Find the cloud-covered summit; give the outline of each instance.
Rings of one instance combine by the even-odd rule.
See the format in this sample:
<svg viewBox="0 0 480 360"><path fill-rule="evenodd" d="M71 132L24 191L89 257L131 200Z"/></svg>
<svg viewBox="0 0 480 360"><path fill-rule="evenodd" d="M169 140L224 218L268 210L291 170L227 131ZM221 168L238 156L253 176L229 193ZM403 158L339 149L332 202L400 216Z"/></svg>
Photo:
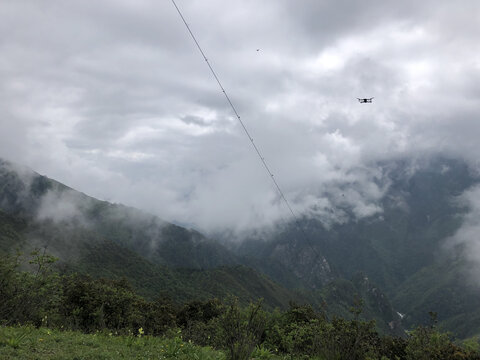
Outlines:
<svg viewBox="0 0 480 360"><path fill-rule="evenodd" d="M136 206L166 218L210 230L267 225L289 216L271 183L170 2L140 1L71 2L4 1L0 5L0 138L0 156L21 163L95 197ZM377 161L436 153L461 157L475 166L479 145L480 47L478 42L480 5L477 1L445 2L305 1L300 4L288 1L177 1L286 195L300 213L331 206L329 198L316 196L328 190L331 194L348 184L356 184L345 190L360 216L377 211L384 185L374 181ZM358 104L356 97L375 97L373 104Z"/></svg>

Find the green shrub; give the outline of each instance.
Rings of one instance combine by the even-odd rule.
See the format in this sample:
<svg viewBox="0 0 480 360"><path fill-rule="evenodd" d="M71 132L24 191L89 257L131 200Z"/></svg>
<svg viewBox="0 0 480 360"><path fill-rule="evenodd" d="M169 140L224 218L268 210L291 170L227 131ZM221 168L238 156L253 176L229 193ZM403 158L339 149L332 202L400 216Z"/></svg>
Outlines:
<svg viewBox="0 0 480 360"><path fill-rule="evenodd" d="M248 360L256 346L260 343L260 339L264 331L266 323L266 314L261 308L261 301L254 304L250 304L246 309L241 309L238 304L238 298L230 299L230 304L226 309L225 313L219 318L219 332L220 344L227 349L231 360Z"/></svg>
<svg viewBox="0 0 480 360"><path fill-rule="evenodd" d="M31 257L28 262L32 271L18 271L23 259L21 254L3 256L0 260L0 318L5 324L30 323L37 326L49 324L54 325L59 323L61 317L58 311L61 300L62 290L60 283L60 278L58 274L52 271L52 265L57 259L38 250L34 250L30 255Z"/></svg>

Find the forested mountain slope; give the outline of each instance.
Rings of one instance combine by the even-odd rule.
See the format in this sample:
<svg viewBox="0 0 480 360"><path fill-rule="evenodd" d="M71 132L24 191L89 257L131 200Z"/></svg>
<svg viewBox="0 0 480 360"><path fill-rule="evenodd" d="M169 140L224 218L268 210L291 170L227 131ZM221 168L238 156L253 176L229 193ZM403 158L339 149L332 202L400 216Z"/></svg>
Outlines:
<svg viewBox="0 0 480 360"><path fill-rule="evenodd" d="M0 167L0 250L9 251L18 248L26 252L35 248L42 248L60 259L59 265L65 272L77 272L115 279L125 277L134 287L138 293L150 299L165 295L178 303L189 301L236 296L243 304L263 298L266 308L287 308L290 302L311 303L324 310L331 316L336 315L351 317L349 310L357 300L364 299L364 315L370 319L377 319L378 327L386 332L401 333L398 316L382 292L372 291L373 284L361 285L353 281L337 278L329 271L325 283L331 282L330 286L314 292L298 283L296 273L291 274L292 283L285 287L271 280L261 273L262 267L236 255L221 244L208 239L198 232L167 223L158 218L135 209L94 199L53 180L7 162L1 162ZM285 274L290 270L285 268Z"/></svg>
<svg viewBox="0 0 480 360"><path fill-rule="evenodd" d="M378 165L388 178L389 186L381 202L382 211L372 216L326 226L322 223L322 219L302 218L300 223L310 240L306 242L294 225L280 231L266 241L250 240L241 244L238 251L252 266L259 268L273 279L287 286L296 282L302 282L305 287L322 288L323 278L313 278L310 273L311 269L325 262L336 277L351 278L361 272L384 291L392 301L394 308L406 316L403 321L407 327L416 324L429 322L429 311L437 312L440 325L462 337L480 332L479 287L471 283L467 276L466 265L462 252L453 249L445 250L445 244L460 228L469 209L458 197L478 183L479 179L464 162L437 157L414 163L405 160ZM311 254L323 254L320 259Z"/></svg>
<svg viewBox="0 0 480 360"><path fill-rule="evenodd" d="M58 250L62 255L70 248L74 248L79 240L86 239L108 239L123 247L133 251L155 263L174 267L207 268L236 263L235 256L221 244L209 240L196 231L183 228L166 222L156 217L133 208L98 200L76 191L56 181L6 162L0 162L0 208L4 213L29 223L30 238L38 238L41 246L47 246L53 251ZM68 235L68 241L64 241L66 231Z"/></svg>
<svg viewBox="0 0 480 360"><path fill-rule="evenodd" d="M468 210L460 203L452 200L477 182L464 163L452 160L437 159L418 166L413 172L409 163L381 164L389 178L390 184L381 204L383 211L372 216L325 227L321 219L303 218L299 222L309 236L308 242L294 226L283 228L268 239L245 241L233 251L195 231L171 224L135 209L94 199L53 180L6 162L0 163L0 249L7 252L17 247L27 250L36 247L44 247L60 258L65 270L117 278L125 276L141 294L150 298L166 294L181 302L196 298L206 299L234 294L244 302L263 297L270 308L277 306L285 307L292 300L324 306L330 314L349 316L348 309L359 299L363 299L365 317L376 319L383 330L401 329L399 312L406 315L403 322L408 326L424 321L429 310L438 312L441 325L463 336L468 336L478 331L476 305L478 290L462 281L463 267L461 258L449 257L442 250L442 243L462 225L462 215ZM452 289L461 296L445 296ZM438 297L443 301L431 301Z"/></svg>

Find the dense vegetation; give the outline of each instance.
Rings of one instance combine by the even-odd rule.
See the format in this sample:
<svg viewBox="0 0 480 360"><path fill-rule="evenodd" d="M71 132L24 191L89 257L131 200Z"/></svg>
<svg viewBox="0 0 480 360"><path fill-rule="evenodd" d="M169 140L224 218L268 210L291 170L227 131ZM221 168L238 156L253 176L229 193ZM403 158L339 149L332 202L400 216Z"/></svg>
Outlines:
<svg viewBox="0 0 480 360"><path fill-rule="evenodd" d="M372 216L345 222L326 227L319 218L301 219L301 224L308 233L317 253L322 255L328 262L335 278L351 279L359 271L366 275L387 297L395 310L405 315L402 319L403 326L409 328L429 323L428 311L439 313L438 326L453 332L457 337L466 338L480 333L480 287L468 281L469 267L461 247L444 246L462 225L463 217L469 210L459 196L479 183L479 175L463 162L439 157L423 159L376 164L380 173L378 183L389 183L379 204L383 211ZM271 241L261 241L254 239L242 243L239 252L246 257L255 258L250 264L281 284L290 286L303 281L305 288L312 287L322 288L329 284L321 283L319 277L308 276L316 260L310 257L311 245L298 239L296 227L291 226L273 235ZM346 206L336 210L348 215L352 210ZM292 275L301 272L301 280L292 279ZM280 260L284 267L271 266ZM355 189L353 183L347 190ZM321 269L316 269L315 274L321 273Z"/></svg>
<svg viewBox="0 0 480 360"><path fill-rule="evenodd" d="M399 333L403 331L397 314L393 309L384 293L372 283L329 275L329 285L313 291L298 278L305 269L292 270L281 262L273 261L268 266L283 272L291 281L282 285L263 274L262 259L255 264L250 259L239 257L219 243L207 239L197 232L167 223L153 216L131 208L97 200L75 191L57 182L24 169L20 171L14 166L0 161L0 250L9 251L20 248L26 253L37 247L44 247L60 258L59 268L66 272L86 274L113 279L125 277L137 293L152 301L160 294L166 294L178 303L224 297L228 294L238 297L241 304L245 305L260 297L264 299L264 307L271 310L276 307L286 309L290 300L310 303L316 308L323 308L329 315L350 316L348 309L355 294L360 294L364 301L364 316L368 319L376 319L378 328L385 332ZM305 268L311 273L315 273L317 269L306 264Z"/></svg>
<svg viewBox="0 0 480 360"><path fill-rule="evenodd" d="M477 182L465 164L452 160L438 159L409 173L409 164L379 164L379 168L391 182L381 204L383 211L381 215L324 227L319 219L300 219L300 224L310 236L312 244L307 244L298 237L298 229L287 226L276 230L270 239L251 239L231 248L206 238L198 232L167 223L153 216L131 208L94 199L55 181L0 160L0 254L20 249L26 254L37 247L46 249L61 259L52 264L50 287L39 287L48 297L53 310L48 316L49 325L87 332L113 326L135 332L138 325L151 334L162 334L151 323L160 310L170 306L173 310L173 326L188 331L178 321L178 310L192 302L203 303L233 295L238 299L238 306L243 309L252 301L263 297L262 311L268 311L267 321L276 307L280 312L290 311L289 300L302 305L308 303L330 323L342 317L347 323L356 320L350 309L354 302L362 302L362 310L358 322L376 319L373 331L383 335L402 336L405 329L413 329L422 324L428 329L430 311L438 313L438 329L451 331L460 340L480 334L480 289L464 282L467 265L461 251L441 252L443 239L454 234L463 221L461 215L468 211L454 198ZM128 304L138 312L124 310L127 315L121 324L112 323L115 317L107 312L114 303L104 300L113 293L121 304ZM17 320L11 322L41 324L41 316L15 309ZM32 285L29 295L18 294L16 301L28 307L37 288ZM78 294L94 302L85 306L68 304L68 299L76 299ZM38 264L32 263L29 270L39 278ZM24 287L34 281L22 272ZM1 309L8 312L12 303L4 302ZM42 253L36 253L37 261L44 258ZM10 258L10 269L18 261ZM350 210L346 207L339 209L347 214ZM138 314L152 314L149 319ZM265 341L266 329L260 341ZM44 299L40 292L37 299Z"/></svg>
<svg viewBox="0 0 480 360"><path fill-rule="evenodd" d="M35 358L29 352L56 354L57 358L74 358L72 354L62 357L61 348L87 343L104 353L103 358L127 358L133 354L139 358L263 359L299 359L303 358L336 359L480 359L479 341L471 340L462 346L456 345L447 334L439 332L435 325L435 314L432 314L432 325L415 329L405 337L382 336L376 330L374 321L362 321L359 316L362 311L362 301L358 300L351 309L352 319L328 318L324 312L315 311L311 306L291 303L288 310L265 311L260 301L242 307L236 298L214 299L177 304L164 297L149 301L136 294L126 280L95 279L79 274L60 274L53 269L55 258L42 251L34 251L26 262L20 254L1 257L0 263L0 320L3 324L0 335L0 354L15 358ZM84 351L90 355L80 355L76 358L90 358L92 349L79 347L76 351ZM77 332L95 334L88 338ZM28 265L28 271L20 268ZM19 324L24 327L12 327Z"/></svg>

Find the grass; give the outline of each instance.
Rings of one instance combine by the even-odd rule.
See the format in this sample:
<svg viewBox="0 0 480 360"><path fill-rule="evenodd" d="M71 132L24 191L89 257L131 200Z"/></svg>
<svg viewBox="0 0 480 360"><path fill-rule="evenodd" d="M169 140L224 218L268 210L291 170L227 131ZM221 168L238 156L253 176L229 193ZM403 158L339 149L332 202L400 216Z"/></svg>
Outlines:
<svg viewBox="0 0 480 360"><path fill-rule="evenodd" d="M167 359L226 360L224 352L214 350L208 347L201 347L184 341L178 336L171 338L164 338L134 335L126 336L116 336L110 333L83 334L79 332L54 330L46 328L23 327L0 327L0 359L30 359L34 360L49 359L67 360L136 359Z"/></svg>

